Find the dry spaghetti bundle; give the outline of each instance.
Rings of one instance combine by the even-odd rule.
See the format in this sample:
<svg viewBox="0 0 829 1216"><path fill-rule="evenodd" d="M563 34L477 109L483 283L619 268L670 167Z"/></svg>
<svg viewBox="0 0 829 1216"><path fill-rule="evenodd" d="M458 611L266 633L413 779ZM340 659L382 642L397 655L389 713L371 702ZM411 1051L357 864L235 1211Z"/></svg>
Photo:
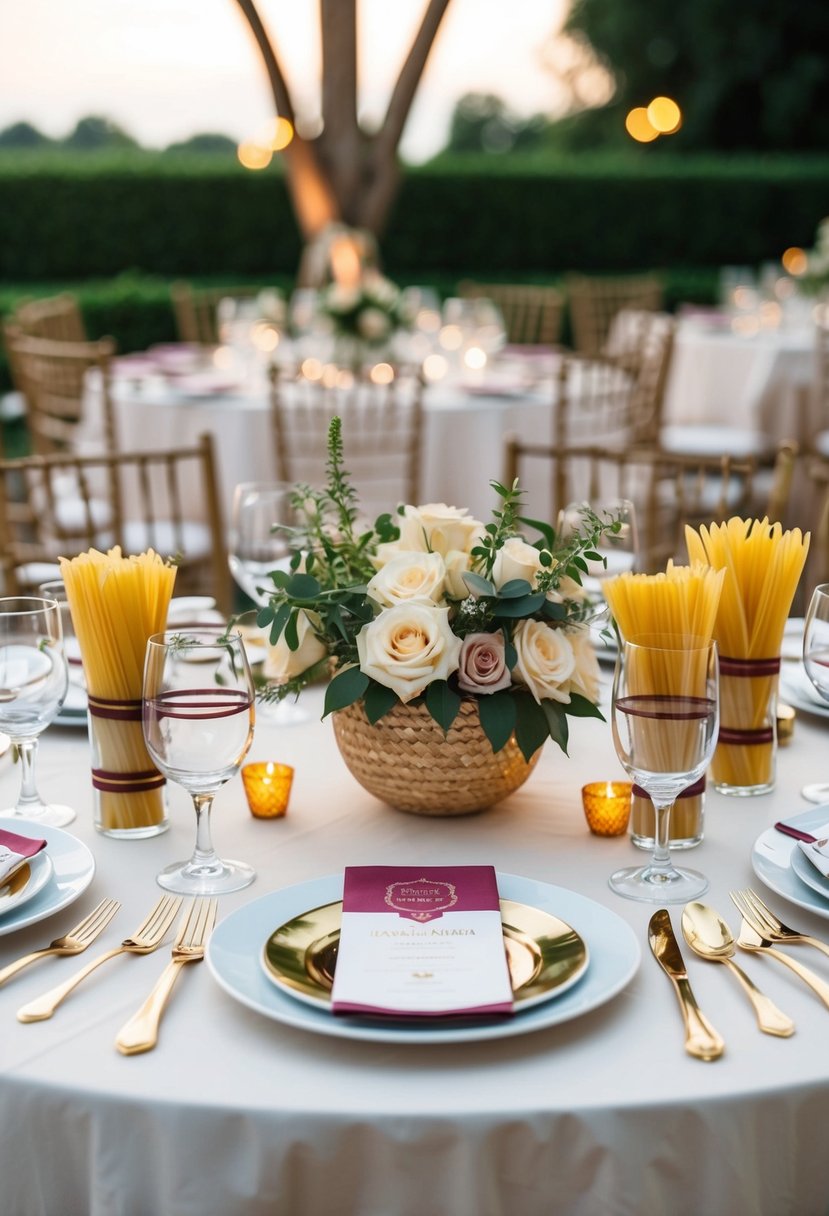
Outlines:
<svg viewBox="0 0 829 1216"><path fill-rule="evenodd" d="M796 529L784 532L780 524L770 524L768 520L746 520L735 517L722 524L686 530L686 543L691 560L706 561L725 576L714 633L720 653L720 734L711 774L723 792L745 793L764 792L774 783L775 709L782 640L786 621L808 553L809 536Z"/></svg>
<svg viewBox="0 0 829 1216"><path fill-rule="evenodd" d="M92 778L96 794L96 826L105 832L149 834L164 822L163 780L149 757L143 738L141 707L144 659L147 639L165 627L176 571L152 550L125 558L117 546L105 554L93 549L72 559L60 559L61 571L80 648L88 694L93 754Z"/></svg>
<svg viewBox="0 0 829 1216"><path fill-rule="evenodd" d="M686 567L668 563L665 573L651 574L626 573L605 581L604 590L611 612L624 642L665 649L637 655L636 681L643 694L664 695L680 686L692 693L704 687L705 672L700 650L708 646L713 637L724 574L698 562ZM682 770L692 758L696 744L696 727L692 724L662 720L643 724L638 739L640 754L651 761L650 768ZM701 839L704 782L703 778L682 793L671 812L670 841L692 843ZM655 835L655 818L651 799L635 786L632 804L632 832L645 844Z"/></svg>

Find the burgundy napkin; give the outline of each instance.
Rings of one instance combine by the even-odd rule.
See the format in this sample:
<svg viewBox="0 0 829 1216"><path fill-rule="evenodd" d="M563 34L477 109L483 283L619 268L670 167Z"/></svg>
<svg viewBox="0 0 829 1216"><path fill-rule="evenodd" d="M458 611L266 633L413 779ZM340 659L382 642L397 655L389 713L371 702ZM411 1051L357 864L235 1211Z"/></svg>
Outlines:
<svg viewBox="0 0 829 1216"><path fill-rule="evenodd" d="M46 840L27 837L0 829L0 884L4 883L19 867L46 847Z"/></svg>

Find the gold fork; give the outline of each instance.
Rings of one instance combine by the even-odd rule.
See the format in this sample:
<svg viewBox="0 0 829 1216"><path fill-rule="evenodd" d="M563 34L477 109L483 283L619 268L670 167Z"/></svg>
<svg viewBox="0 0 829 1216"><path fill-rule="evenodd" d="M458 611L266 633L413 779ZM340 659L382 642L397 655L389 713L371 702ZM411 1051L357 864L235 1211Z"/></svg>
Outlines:
<svg viewBox="0 0 829 1216"><path fill-rule="evenodd" d="M107 926L121 906L118 901L105 898L91 912L66 934L55 939L48 947L42 948L24 956L0 970L0 984L11 978L34 961L51 955L55 956L74 955L85 951Z"/></svg>
<svg viewBox="0 0 829 1216"><path fill-rule="evenodd" d="M188 963L201 961L204 956L206 944L215 924L217 909L217 899L196 899L181 923L171 959L145 1002L120 1030L116 1038L116 1047L122 1054L129 1055L151 1050L157 1043L160 1019L175 982L182 967Z"/></svg>
<svg viewBox="0 0 829 1216"><path fill-rule="evenodd" d="M61 1003L80 983L87 976L105 962L123 953L149 954L160 946L182 902L181 897L164 895L157 902L135 932L118 946L92 960L67 980L19 1009L17 1015L18 1020L24 1024L50 1018Z"/></svg>
<svg viewBox="0 0 829 1216"><path fill-rule="evenodd" d="M738 945L745 950L769 955L787 966L812 989L825 1005L829 1008L829 985L815 973L781 951L777 950L769 939L757 932L745 912L749 908L740 891L731 891L730 896L742 917Z"/></svg>
<svg viewBox="0 0 829 1216"><path fill-rule="evenodd" d="M768 907L752 889L748 888L738 892L746 902L751 914L746 916L760 935L774 942L783 943L807 943L829 955L829 945L813 936L802 933L783 923Z"/></svg>

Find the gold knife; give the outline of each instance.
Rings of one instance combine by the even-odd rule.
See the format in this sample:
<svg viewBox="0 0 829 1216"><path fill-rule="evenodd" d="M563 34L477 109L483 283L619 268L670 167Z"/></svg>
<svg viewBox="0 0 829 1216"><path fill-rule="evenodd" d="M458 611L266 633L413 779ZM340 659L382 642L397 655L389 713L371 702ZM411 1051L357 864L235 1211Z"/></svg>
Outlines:
<svg viewBox="0 0 829 1216"><path fill-rule="evenodd" d="M686 1030L685 1050L691 1055L702 1060L714 1060L723 1054L725 1047L724 1041L700 1011L688 980L686 969L667 909L660 909L652 915L648 928L648 940L652 953L673 984L681 1008Z"/></svg>

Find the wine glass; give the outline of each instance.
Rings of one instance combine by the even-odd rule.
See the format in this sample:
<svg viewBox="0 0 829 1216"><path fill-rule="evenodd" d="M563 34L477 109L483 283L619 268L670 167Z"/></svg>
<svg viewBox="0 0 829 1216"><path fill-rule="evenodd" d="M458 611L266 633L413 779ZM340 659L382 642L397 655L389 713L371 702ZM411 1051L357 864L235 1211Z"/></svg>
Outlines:
<svg viewBox="0 0 829 1216"><path fill-rule="evenodd" d="M805 619L803 639L803 662L806 673L814 688L824 700L829 701L829 584L821 584L814 588ZM801 794L806 800L819 804L829 801L829 783L812 783L802 787Z"/></svg>
<svg viewBox="0 0 829 1216"><path fill-rule="evenodd" d="M290 500L294 488L286 483L247 482L237 485L234 492L228 560L231 572L239 587L260 607L266 606L274 589L269 574L274 570L289 571L291 554L286 529L294 518ZM284 725L296 724L307 720L308 714L295 703L284 700L263 708L263 715L268 721Z"/></svg>
<svg viewBox="0 0 829 1216"><path fill-rule="evenodd" d="M38 791L35 780L35 759L39 736L54 719L62 706L68 688L68 674L63 642L60 606L55 600L36 597L8 597L0 599L0 729L7 734L17 748L21 771L21 787L16 806L1 813L57 827L66 825L75 819L75 810L62 804L45 803Z"/></svg>
<svg viewBox="0 0 829 1216"><path fill-rule="evenodd" d="M240 635L219 626L200 626L183 634L170 629L148 639L145 660L142 711L144 736L149 753L160 771L191 793L197 818L196 843L191 859L168 866L156 877L161 887L179 894L216 895L241 889L253 882L256 873L247 863L219 859L211 842L210 815L216 791L237 772L252 743L255 713L253 680Z"/></svg>
<svg viewBox="0 0 829 1216"><path fill-rule="evenodd" d="M639 901L661 903L685 902L698 898L708 887L708 879L695 870L675 868L669 849L669 827L671 808L677 796L703 775L714 753L718 729L718 672L716 643L703 644L700 639L657 634L623 644L617 661L612 694L612 728L617 755L634 782L648 794L654 806L656 827L652 859L644 866L622 868L611 875L608 885L621 896Z"/></svg>

